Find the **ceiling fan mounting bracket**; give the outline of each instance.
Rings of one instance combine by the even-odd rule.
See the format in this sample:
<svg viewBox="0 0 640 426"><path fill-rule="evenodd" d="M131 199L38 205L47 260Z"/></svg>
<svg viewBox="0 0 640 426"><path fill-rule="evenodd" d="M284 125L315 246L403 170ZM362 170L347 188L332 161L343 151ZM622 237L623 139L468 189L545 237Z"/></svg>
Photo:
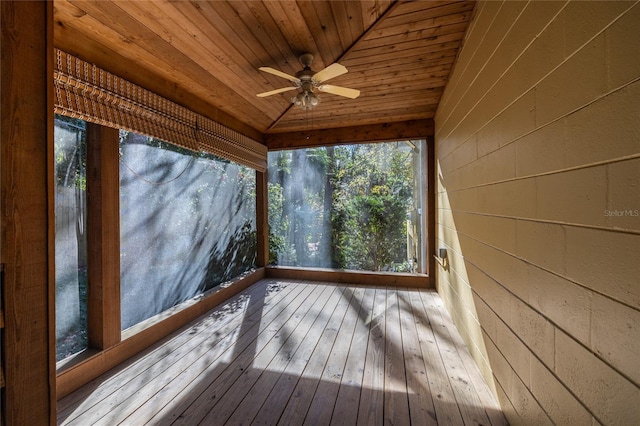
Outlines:
<svg viewBox="0 0 640 426"><path fill-rule="evenodd" d="M303 82L312 82L312 77L317 73L311 69L311 65L314 57L311 53L305 53L299 56L300 63L305 67L296 73L296 77Z"/></svg>
<svg viewBox="0 0 640 426"><path fill-rule="evenodd" d="M314 56L310 53L307 52L299 56L299 60L304 67L309 69L313 61Z"/></svg>

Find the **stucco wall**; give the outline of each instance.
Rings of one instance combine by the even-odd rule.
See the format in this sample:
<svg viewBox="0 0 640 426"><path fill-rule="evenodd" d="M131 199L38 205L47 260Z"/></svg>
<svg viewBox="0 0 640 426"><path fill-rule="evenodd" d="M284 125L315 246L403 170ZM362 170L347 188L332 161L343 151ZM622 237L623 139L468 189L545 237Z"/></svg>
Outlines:
<svg viewBox="0 0 640 426"><path fill-rule="evenodd" d="M437 289L512 424L597 424L640 425L640 4L635 2L555 1L479 2L454 71L436 115L437 207L436 246L448 248L449 268L437 267Z"/></svg>

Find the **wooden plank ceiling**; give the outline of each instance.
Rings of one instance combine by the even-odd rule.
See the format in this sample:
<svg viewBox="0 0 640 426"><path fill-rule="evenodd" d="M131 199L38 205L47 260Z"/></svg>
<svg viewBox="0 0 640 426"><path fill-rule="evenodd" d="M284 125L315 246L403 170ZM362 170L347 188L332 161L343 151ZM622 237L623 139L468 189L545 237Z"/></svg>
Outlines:
<svg viewBox="0 0 640 426"><path fill-rule="evenodd" d="M433 117L475 6L473 1L402 1L378 0L352 1L132 1L54 0L55 46L194 109L202 111L250 135L348 127L428 119ZM255 94L291 85L287 80L257 70L262 66L271 67L293 75L302 68L297 58L304 52L311 52L315 57L312 67L316 72L337 61L348 68L348 73L330 80L330 84L361 90L361 96L354 100L323 93L320 105L310 112L291 106L293 91L260 99Z"/></svg>

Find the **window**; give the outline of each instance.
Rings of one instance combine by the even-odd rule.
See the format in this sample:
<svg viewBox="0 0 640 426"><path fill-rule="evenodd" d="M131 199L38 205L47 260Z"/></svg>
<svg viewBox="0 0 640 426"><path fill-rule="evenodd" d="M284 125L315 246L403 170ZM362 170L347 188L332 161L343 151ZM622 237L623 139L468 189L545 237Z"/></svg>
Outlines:
<svg viewBox="0 0 640 426"><path fill-rule="evenodd" d="M256 224L255 201L256 175L253 169L217 157L211 154L196 153L156 139L130 132L120 131L120 206L121 326L124 330L254 268L256 263Z"/></svg>
<svg viewBox="0 0 640 426"><path fill-rule="evenodd" d="M87 245L86 222L87 217L86 178L86 143L85 122L56 115L54 122L55 186L55 241L56 253L55 257L56 333L56 361L62 360L87 348Z"/></svg>
<svg viewBox="0 0 640 426"><path fill-rule="evenodd" d="M141 341L146 343L198 314L203 305L208 307L225 295L259 278L261 273L251 274L259 259L262 267L264 255L258 256L258 226L263 235L262 222L256 221L256 186L259 173L261 183L267 164L267 149L265 145L223 124L174 103L95 66L56 49L55 72L55 120L56 201L55 240L57 360L59 373L73 368L82 360L98 373L117 362L117 356L106 360L93 355L120 344L119 357L138 351ZM58 374L65 386L75 386L73 375ZM179 311L181 315L169 321L163 320ZM260 193L260 213L262 217L263 197ZM82 117L85 121L67 117Z"/></svg>
<svg viewBox="0 0 640 426"><path fill-rule="evenodd" d="M426 225L424 202L426 198L424 165L426 154L423 141L396 142L315 148L269 152L269 237L270 263L283 266L318 267L373 271L406 272L425 272L425 257L422 239Z"/></svg>

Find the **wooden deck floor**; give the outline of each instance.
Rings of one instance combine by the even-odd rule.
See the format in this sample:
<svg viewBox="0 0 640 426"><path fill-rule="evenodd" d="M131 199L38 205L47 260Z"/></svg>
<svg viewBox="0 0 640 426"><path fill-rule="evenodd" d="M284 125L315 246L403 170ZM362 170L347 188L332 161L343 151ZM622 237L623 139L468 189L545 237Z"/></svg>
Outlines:
<svg viewBox="0 0 640 426"><path fill-rule="evenodd" d="M169 425L312 424L356 425L507 424L504 418L435 292L391 287L385 288L326 284L267 279L262 281L141 354L58 402L58 423L68 425Z"/></svg>

